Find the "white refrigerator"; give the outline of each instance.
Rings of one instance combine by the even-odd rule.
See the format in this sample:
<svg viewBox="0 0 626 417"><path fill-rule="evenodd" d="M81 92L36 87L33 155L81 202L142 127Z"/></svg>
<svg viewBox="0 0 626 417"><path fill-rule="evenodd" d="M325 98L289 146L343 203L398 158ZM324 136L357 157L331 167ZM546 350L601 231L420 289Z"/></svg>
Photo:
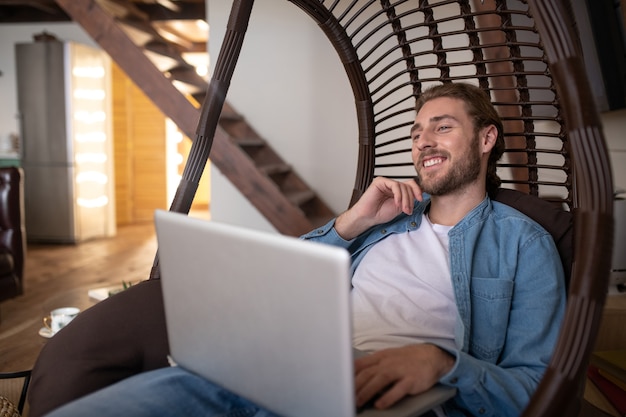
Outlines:
<svg viewBox="0 0 626 417"><path fill-rule="evenodd" d="M76 243L91 238L115 235L115 213L113 179L110 68L110 58L103 51L81 44L56 41L42 41L15 45L18 92L18 103L22 144L21 166L24 170L25 222L28 241L47 243Z"/></svg>

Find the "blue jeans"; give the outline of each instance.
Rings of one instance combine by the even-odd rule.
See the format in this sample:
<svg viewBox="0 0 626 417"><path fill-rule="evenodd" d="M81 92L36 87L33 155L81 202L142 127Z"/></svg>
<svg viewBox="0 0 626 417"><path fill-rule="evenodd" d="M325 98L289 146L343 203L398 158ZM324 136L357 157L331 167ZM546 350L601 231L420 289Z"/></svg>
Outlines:
<svg viewBox="0 0 626 417"><path fill-rule="evenodd" d="M137 375L60 407L46 416L51 417L76 417L80 416L107 417L129 416L138 417L273 417L277 416L234 394L215 385L203 378L177 367L168 367Z"/></svg>
<svg viewBox="0 0 626 417"><path fill-rule="evenodd" d="M260 408L254 404L198 376L178 367L168 367L136 375L65 405L51 412L45 417L117 417L121 416L138 417L278 417L280 416ZM435 413L429 411L421 417L436 417Z"/></svg>

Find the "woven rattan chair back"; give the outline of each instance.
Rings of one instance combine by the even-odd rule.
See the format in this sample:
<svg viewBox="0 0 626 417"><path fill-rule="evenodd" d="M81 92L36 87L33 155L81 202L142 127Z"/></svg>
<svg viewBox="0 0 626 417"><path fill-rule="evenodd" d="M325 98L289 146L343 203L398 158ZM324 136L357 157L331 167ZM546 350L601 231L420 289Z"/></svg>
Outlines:
<svg viewBox="0 0 626 417"><path fill-rule="evenodd" d="M610 163L598 115L587 81L569 5L565 0L330 0L289 0L316 21L336 50L350 81L356 105L359 130L355 145L359 147L359 159L352 201L356 200L376 175L403 178L414 176L410 158L409 127L413 122L415 100L429 85L458 81L474 83L489 93L505 123L506 153L498 168L504 187L515 188L554 202L573 212L575 227L575 260L569 287L567 312L556 350L548 370L524 414L531 417L576 415L588 358L597 332L606 295L611 260L613 191ZM200 171L208 156L218 120L252 12L252 0L235 0L233 5L225 39L217 60L190 157L194 165L189 172Z"/></svg>

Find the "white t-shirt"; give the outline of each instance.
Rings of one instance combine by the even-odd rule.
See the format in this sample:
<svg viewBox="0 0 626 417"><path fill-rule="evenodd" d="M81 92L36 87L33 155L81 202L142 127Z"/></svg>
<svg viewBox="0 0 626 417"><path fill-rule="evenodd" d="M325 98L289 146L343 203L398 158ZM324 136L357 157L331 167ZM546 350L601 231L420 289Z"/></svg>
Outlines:
<svg viewBox="0 0 626 417"><path fill-rule="evenodd" d="M405 233L393 234L374 245L362 259L352 278L353 345L364 352L422 342L429 342L454 349L454 329L457 312L451 280L448 250L448 232L452 227L433 224L425 214L421 225L417 230Z"/></svg>

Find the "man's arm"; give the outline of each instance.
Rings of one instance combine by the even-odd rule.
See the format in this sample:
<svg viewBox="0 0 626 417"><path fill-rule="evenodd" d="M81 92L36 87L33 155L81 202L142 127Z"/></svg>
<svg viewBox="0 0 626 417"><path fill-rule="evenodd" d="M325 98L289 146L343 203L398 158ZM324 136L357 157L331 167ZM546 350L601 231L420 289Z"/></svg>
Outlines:
<svg viewBox="0 0 626 417"><path fill-rule="evenodd" d="M503 347L495 360L485 360L465 352L456 352L457 360L451 372L441 378L440 383L458 388L457 401L475 415L506 417L519 415L526 406L548 366L555 347L564 314L566 299L563 268L552 238L546 233L540 238L531 239L520 248ZM486 326L480 331L484 334L491 329ZM482 323L482 317L475 320ZM474 327L480 324L475 322Z"/></svg>

